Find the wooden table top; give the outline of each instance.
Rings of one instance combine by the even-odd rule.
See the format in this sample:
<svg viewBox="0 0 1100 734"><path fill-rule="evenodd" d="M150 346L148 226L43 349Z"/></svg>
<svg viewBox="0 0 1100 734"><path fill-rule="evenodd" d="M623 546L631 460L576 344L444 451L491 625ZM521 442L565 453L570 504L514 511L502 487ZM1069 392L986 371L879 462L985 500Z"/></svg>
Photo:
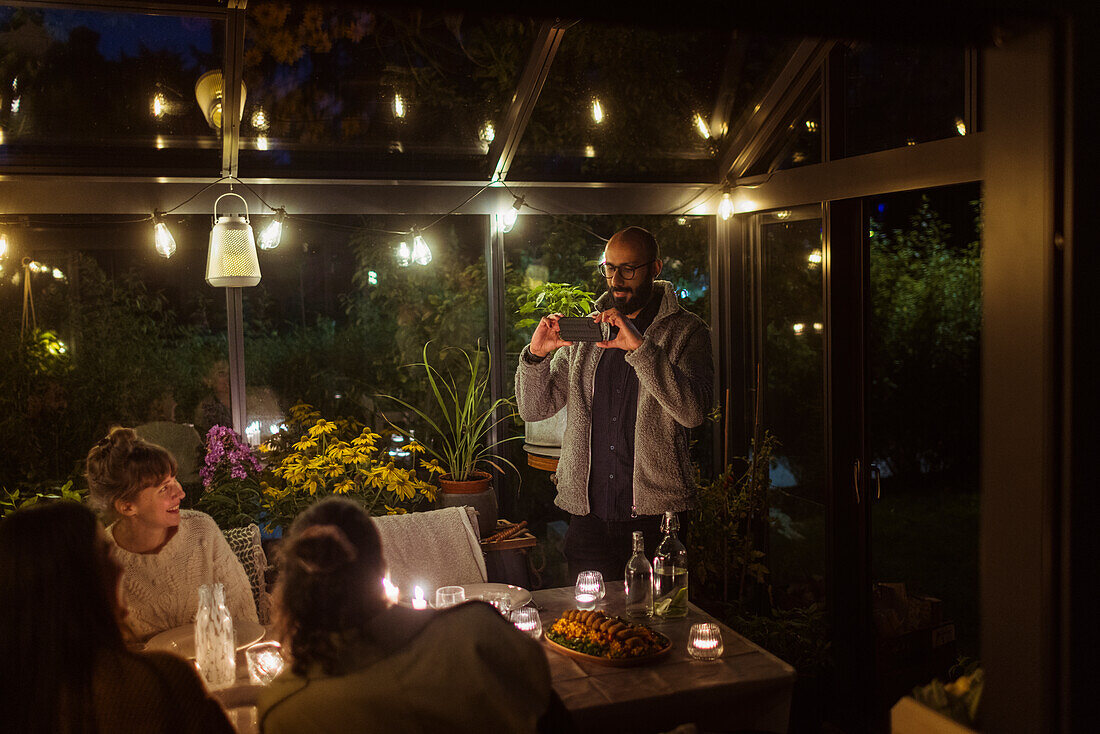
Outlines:
<svg viewBox="0 0 1100 734"><path fill-rule="evenodd" d="M653 664L626 668L607 666L566 656L545 645L554 687L582 731L665 731L687 722L705 723L720 730L745 729L787 732L795 669L734 631L691 603L686 619L664 621L656 618L648 626L670 638L673 650ZM692 623L713 622L720 626L725 651L718 661L698 661L687 654L687 641ZM535 591L532 595L545 629L567 609L575 608L573 586ZM607 593L597 608L612 616L624 614L625 600L621 581L607 584Z"/></svg>

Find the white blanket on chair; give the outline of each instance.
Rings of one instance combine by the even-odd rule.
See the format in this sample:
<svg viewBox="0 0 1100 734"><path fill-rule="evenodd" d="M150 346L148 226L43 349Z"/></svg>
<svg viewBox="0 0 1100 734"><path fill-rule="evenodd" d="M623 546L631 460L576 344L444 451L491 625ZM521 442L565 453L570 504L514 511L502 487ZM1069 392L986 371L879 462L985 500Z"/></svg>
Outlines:
<svg viewBox="0 0 1100 734"><path fill-rule="evenodd" d="M392 583L400 587L402 599L412 598L414 586L420 586L428 600L434 602L435 590L441 586L483 582L487 579L485 562L477 536L464 507L452 507L433 511L375 517L374 521L381 536L383 551Z"/></svg>

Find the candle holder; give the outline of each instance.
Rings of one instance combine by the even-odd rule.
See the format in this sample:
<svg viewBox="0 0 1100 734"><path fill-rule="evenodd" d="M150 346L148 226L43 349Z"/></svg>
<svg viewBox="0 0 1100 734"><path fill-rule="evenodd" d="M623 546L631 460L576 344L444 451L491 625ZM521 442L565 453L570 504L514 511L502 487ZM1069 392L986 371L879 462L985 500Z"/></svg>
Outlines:
<svg viewBox="0 0 1100 734"><path fill-rule="evenodd" d="M575 587L575 599L579 609L594 609L597 602L605 596L602 574L598 571L583 571L578 575Z"/></svg>
<svg viewBox="0 0 1100 734"><path fill-rule="evenodd" d="M246 649L245 653L250 679L254 685L267 685L281 672L284 666L284 659L281 653L281 647L277 642L257 643Z"/></svg>
<svg viewBox="0 0 1100 734"><path fill-rule="evenodd" d="M411 603L414 610L426 610L428 605L425 598L423 589L419 586L415 586L413 595L411 599Z"/></svg>
<svg viewBox="0 0 1100 734"><path fill-rule="evenodd" d="M465 601L465 589L461 586L445 586L437 589L435 607L438 609L446 608L460 604Z"/></svg>
<svg viewBox="0 0 1100 734"><path fill-rule="evenodd" d="M542 626L539 614L536 609L528 607L523 607L511 611L509 615L510 620L516 628L535 639L538 640L542 633Z"/></svg>
<svg viewBox="0 0 1100 734"><path fill-rule="evenodd" d="M722 656L724 648L721 632L717 624L711 623L698 623L691 626L687 648L688 653L694 658L702 660L716 660Z"/></svg>

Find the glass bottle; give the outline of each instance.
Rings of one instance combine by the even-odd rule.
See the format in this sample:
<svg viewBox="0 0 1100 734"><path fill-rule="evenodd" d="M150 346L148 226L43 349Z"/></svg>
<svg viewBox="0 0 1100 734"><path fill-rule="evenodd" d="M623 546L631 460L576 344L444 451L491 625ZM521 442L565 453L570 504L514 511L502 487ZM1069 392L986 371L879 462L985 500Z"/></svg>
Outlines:
<svg viewBox="0 0 1100 734"><path fill-rule="evenodd" d="M225 602L224 587L220 582L212 586L202 585L199 589L199 605L195 620L195 644L196 664L209 689L214 690L233 685L236 675L236 649L232 619Z"/></svg>
<svg viewBox="0 0 1100 734"><path fill-rule="evenodd" d="M624 582L626 601L625 611L628 618L643 619L651 617L653 613L653 582L654 578L652 566L645 555L644 546L644 540L642 531L633 531L633 555L628 561L625 569Z"/></svg>
<svg viewBox="0 0 1100 734"><path fill-rule="evenodd" d="M664 536L657 548L653 566L654 574L654 612L657 616L665 618L678 618L686 616L688 601L688 574L686 549L677 537L678 521L676 514L670 510L664 514L661 526Z"/></svg>

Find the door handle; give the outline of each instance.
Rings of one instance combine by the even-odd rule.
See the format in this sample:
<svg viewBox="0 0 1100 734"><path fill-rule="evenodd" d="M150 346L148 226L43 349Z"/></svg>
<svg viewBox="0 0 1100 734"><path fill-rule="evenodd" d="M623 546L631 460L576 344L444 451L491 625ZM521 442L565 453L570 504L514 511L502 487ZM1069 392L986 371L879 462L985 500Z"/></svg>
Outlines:
<svg viewBox="0 0 1100 734"><path fill-rule="evenodd" d="M853 485L854 487L856 504L858 505L861 503L860 480L860 474L861 464L859 459L855 459L853 466Z"/></svg>
<svg viewBox="0 0 1100 734"><path fill-rule="evenodd" d="M871 479L875 482L876 492L876 499L880 501L882 496L881 487L881 472L877 463L872 462L870 467Z"/></svg>

